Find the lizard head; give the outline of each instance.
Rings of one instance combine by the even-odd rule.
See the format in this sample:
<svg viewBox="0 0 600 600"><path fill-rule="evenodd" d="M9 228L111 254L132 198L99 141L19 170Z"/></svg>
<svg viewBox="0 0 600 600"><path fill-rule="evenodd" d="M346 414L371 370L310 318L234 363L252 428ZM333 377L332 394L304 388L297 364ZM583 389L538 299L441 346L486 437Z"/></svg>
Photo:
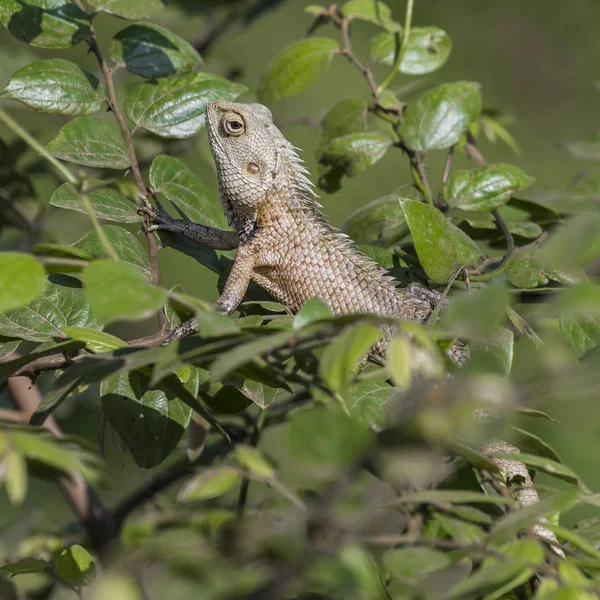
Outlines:
<svg viewBox="0 0 600 600"><path fill-rule="evenodd" d="M238 228L247 226L247 221L251 220L274 187L294 188L296 180L304 182L304 187L308 189L310 184L304 175L305 171L294 149L275 125L270 110L261 104L245 104L222 101L213 101L208 104L206 111L206 123L211 151L216 165L219 178L221 200L225 211L231 224Z"/></svg>

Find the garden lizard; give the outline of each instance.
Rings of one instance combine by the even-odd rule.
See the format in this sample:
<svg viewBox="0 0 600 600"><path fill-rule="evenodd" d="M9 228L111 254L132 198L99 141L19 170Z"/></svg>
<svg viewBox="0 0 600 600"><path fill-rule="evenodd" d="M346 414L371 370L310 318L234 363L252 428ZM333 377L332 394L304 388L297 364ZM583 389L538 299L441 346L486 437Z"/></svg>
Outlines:
<svg viewBox="0 0 600 600"><path fill-rule="evenodd" d="M252 280L292 311L296 311L312 297L321 297L335 314L372 313L420 322L426 322L440 298L440 294L415 285L397 289L395 280L379 265L358 250L350 238L330 225L322 213L307 172L295 148L278 129L268 108L260 104L248 104L214 101L207 105L205 119L211 151L217 168L221 202L232 231L225 231L183 220L175 220L162 209L152 214L153 223L148 229L172 232L214 249L228 250L237 248L237 254L222 293L215 307L228 315L237 309ZM519 502L524 505L538 503L539 499L525 465L516 461L493 459L512 477L518 475L525 480L517 494ZM194 319L175 327L170 338L185 336L198 330ZM455 362L464 362L468 352L465 346L456 343L448 353ZM501 442L492 442L487 451L519 452L517 448ZM551 541L557 541L552 533L543 527L536 526L537 532ZM384 339L376 348L376 353L385 354Z"/></svg>

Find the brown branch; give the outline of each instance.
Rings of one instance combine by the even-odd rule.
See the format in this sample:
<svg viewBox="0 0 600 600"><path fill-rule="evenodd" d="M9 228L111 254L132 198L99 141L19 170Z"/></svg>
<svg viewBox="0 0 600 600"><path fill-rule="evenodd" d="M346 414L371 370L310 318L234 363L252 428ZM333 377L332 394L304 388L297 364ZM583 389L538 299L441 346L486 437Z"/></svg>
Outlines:
<svg viewBox="0 0 600 600"><path fill-rule="evenodd" d="M95 489L87 483L80 473L73 472L68 475L62 475L57 480L62 492L66 498L76 516L86 531L94 548L99 551L105 549L109 541L114 540L116 536L115 522L111 513L104 505ZM38 387L32 386L28 378L24 377L11 377L8 381L8 388L18 411L4 410L0 412L0 419L23 423L28 423L32 415L42 400ZM42 426L57 437L62 437L62 432L53 418L49 417ZM14 353L8 358L17 358Z"/></svg>
<svg viewBox="0 0 600 600"><path fill-rule="evenodd" d="M445 204L443 199L442 192L443 187L448 180L451 168L453 156L455 145L452 145L449 150L441 182L440 190L439 190L437 199L438 207L441 211L445 208Z"/></svg>
<svg viewBox="0 0 600 600"><path fill-rule="evenodd" d="M137 187L140 199L147 208L152 208L147 196L146 189L135 151L132 135L122 114L119 107L114 86L113 71L106 63L98 45L95 29L90 19L90 33L87 40L91 51L95 56L103 74L108 94L108 105L116 120L123 138L131 164L131 172ZM158 259L158 245L153 233L148 231L149 217L145 214L143 228L147 241L151 275L151 281L155 284L159 284ZM159 329L164 329L166 325L166 317L163 309L158 314Z"/></svg>

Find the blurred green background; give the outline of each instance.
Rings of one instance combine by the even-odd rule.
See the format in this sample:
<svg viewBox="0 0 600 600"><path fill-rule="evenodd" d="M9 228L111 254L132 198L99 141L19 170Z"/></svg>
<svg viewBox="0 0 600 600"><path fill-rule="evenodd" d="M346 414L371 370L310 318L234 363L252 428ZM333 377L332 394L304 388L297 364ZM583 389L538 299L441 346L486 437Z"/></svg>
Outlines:
<svg viewBox="0 0 600 600"><path fill-rule="evenodd" d="M433 81L471 80L481 82L485 105L504 109L516 119L511 129L523 152L517 157L505 144L481 144L488 161L515 163L537 179L534 191L561 189L580 172L594 172L595 164L574 161L561 145L600 126L599 93L594 86L600 63L600 3L596 0L501 0L416 0L414 25L433 25L446 29L453 41L453 50L446 66L434 74ZM206 54L206 70L238 79L252 90L240 99L252 102L260 73L269 59L287 45L303 37L312 18L303 11L306 1L290 0L279 3L247 24L237 22ZM368 96L363 80L341 57L336 57L326 75L307 92L271 107L291 143L302 148L309 170L315 175L317 168L314 152L319 134L309 125L300 123L303 117L318 118L339 99ZM600 403L563 402L559 405L539 406L561 422L561 437L556 426L539 422L536 429L593 490L600 490L600 471L597 460L600 443ZM397 152L391 152L373 168L351 180L346 180L341 191L320 197L326 213L336 226L355 208L410 181L406 160ZM217 298L216 278L195 261L168 248L159 255L162 281L167 287L181 282L187 291L207 299ZM0 87L4 86L12 72L39 57L65 57L97 74L97 66L81 44L68 51L46 52L21 44L2 29L0 33ZM190 2L173 3L153 20L192 41L206 24L203 9L216 2ZM109 447L108 485L103 494L110 504L151 475L136 468L130 458ZM69 517L54 485L38 483L27 498L26 519L42 520L47 530ZM99 430L99 413L92 390L58 414L65 430L95 437ZM35 113L15 103L1 102L17 120L44 143L55 137L64 119ZM201 132L183 158L216 196L217 183L205 136ZM70 211L53 210L51 217L56 242L72 243L90 229L85 217ZM104 50L112 37L126 23L102 14L95 21ZM352 35L357 51L364 55L374 28L358 22ZM3 495L0 499L0 526L5 532L15 525L16 510L9 509ZM46 204L56 185L49 175L36 177L38 197ZM433 153L429 165L429 181L440 181L446 153ZM153 322L136 327L122 326L115 332L126 338L152 331ZM128 87L139 81L122 70L118 78L118 94L122 100ZM395 19L403 21L404 1L390 0ZM402 87L412 79L399 74L391 88ZM453 168L467 167L466 159L458 154ZM315 35L338 35L331 29L319 29ZM153 148L149 139L143 150L151 154ZM567 521L583 516L573 511ZM0 127L1 137L9 135Z"/></svg>

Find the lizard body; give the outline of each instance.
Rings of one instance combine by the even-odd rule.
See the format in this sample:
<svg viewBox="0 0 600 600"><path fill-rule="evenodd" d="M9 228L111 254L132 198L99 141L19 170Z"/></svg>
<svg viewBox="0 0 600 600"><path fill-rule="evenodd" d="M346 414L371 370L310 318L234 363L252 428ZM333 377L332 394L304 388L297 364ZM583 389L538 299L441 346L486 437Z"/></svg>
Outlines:
<svg viewBox="0 0 600 600"><path fill-rule="evenodd" d="M263 105L216 101L207 104L206 125L219 179L220 199L232 231L224 231L198 224L174 219L161 209L155 216L151 231L159 229L181 234L194 241L216 249L237 249L236 258L216 307L229 315L241 302L252 279L279 301L295 312L310 298L319 297L329 304L334 314L373 313L421 322L427 321L441 295L415 285L397 289L395 280L373 261L359 251L349 238L329 224L322 213L302 161L293 147L274 124L270 111ZM511 478L518 475L524 479L524 485L516 494L523 506L540 502L526 467L518 461L493 459ZM518 448L495 440L480 450L487 452L519 453ZM172 337L182 337L198 330L194 319L173 329ZM448 353L455 362L464 362L469 350L456 343ZM557 538L547 529L537 524L533 529L552 544ZM384 338L374 350L380 355L384 355L386 343ZM383 329L387 337L393 332Z"/></svg>

